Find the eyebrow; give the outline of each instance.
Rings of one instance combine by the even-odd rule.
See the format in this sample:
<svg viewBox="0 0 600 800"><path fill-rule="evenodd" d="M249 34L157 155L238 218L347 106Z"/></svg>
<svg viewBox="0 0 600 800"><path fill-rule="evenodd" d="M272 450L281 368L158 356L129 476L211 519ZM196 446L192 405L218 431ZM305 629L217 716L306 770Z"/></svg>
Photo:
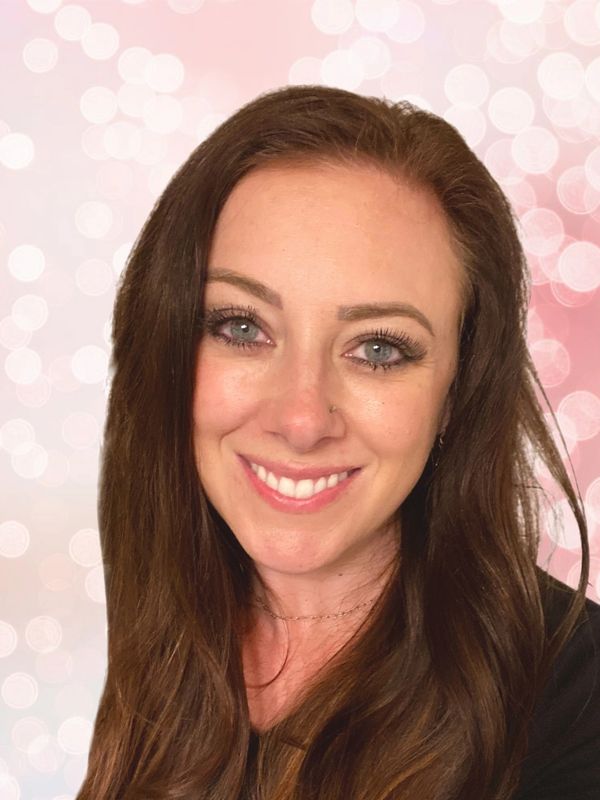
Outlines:
<svg viewBox="0 0 600 800"><path fill-rule="evenodd" d="M411 304L402 302L387 302L383 303L368 303L349 306L343 305L337 307L337 319L345 321L357 321L392 316L400 316L412 318L419 323L435 338L435 334L431 322L420 310ZM224 282L242 289L270 305L283 310L283 303L280 295L269 287L257 280L228 269L214 269L206 276L206 282Z"/></svg>

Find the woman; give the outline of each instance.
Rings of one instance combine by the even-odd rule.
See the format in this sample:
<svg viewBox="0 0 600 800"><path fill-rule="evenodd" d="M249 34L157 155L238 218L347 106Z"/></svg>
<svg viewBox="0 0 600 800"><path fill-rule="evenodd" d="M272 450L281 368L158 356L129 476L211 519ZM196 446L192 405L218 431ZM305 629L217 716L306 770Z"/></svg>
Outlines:
<svg viewBox="0 0 600 800"><path fill-rule="evenodd" d="M450 125L426 111L331 88L301 85L267 93L239 110L194 151L158 200L132 251L113 312L113 375L101 466L99 520L105 565L110 661L80 798L228 798L389 800L402 798L519 800L599 797L600 606L585 598L590 552L582 505L564 469L535 393L538 380L526 348L527 270L509 205L495 181ZM538 454L568 499L582 535L582 574L576 593L537 567L539 487L531 463Z"/></svg>

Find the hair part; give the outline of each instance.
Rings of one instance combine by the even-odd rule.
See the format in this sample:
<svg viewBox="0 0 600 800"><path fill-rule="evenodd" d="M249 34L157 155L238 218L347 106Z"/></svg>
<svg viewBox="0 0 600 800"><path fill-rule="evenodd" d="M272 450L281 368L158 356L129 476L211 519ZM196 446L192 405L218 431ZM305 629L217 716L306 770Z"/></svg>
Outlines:
<svg viewBox="0 0 600 800"><path fill-rule="evenodd" d="M589 548L582 499L572 486L535 392L549 404L527 350L528 273L511 208L499 186L452 126L437 116L414 106L321 86L293 86L265 93L239 109L193 151L158 199L132 248L118 288L112 319L112 377L101 457L98 515L105 574L108 628L108 668L91 743L88 772L77 800L268 798L272 800L398 800L419 797L509 800L517 785L532 713L552 665L583 611L589 568ZM251 170L289 164L371 166L434 193L445 216L464 274L459 360L452 389L452 409L435 468L432 457L395 517L402 531L402 555L380 597L357 632L303 692L292 712L261 737L254 762L248 759L250 725L241 655L251 584L260 577L252 561L203 492L194 459L192 401L208 257L218 215L235 184ZM568 499L581 533L582 569L578 590L557 631L546 631L543 607L551 578L538 567L540 488L534 472L533 458L540 458Z"/></svg>

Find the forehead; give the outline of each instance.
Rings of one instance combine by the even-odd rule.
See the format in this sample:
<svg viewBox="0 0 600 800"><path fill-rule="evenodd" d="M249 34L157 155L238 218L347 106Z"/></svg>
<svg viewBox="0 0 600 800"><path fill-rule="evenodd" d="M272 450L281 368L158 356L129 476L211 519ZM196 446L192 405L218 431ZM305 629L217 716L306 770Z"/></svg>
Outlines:
<svg viewBox="0 0 600 800"><path fill-rule="evenodd" d="M460 312L462 271L445 216L433 192L407 183L371 166L307 165L275 165L252 170L234 186L217 220L208 267L232 269L263 281L285 297L287 293L301 299L337 302L403 300L426 306L430 312L458 316Z"/></svg>

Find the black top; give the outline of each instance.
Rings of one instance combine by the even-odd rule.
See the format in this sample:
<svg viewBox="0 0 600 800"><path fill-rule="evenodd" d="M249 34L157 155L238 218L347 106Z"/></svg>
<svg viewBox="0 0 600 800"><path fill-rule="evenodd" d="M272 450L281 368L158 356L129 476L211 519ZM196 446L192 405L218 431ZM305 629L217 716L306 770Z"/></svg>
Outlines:
<svg viewBox="0 0 600 800"><path fill-rule="evenodd" d="M540 698L531 724L528 755L523 764L520 785L512 800L600 800L600 605L586 597L585 613L579 620L573 633L554 663L551 677ZM575 591L552 577L553 588L547 606L547 623L553 631L558 625Z"/></svg>
<svg viewBox="0 0 600 800"><path fill-rule="evenodd" d="M554 663L551 677L542 693L531 723L528 754L523 763L519 786L511 800L600 800L600 605L586 597L585 612ZM545 602L547 626L551 632L557 628L575 591L550 575L550 592ZM254 761L258 740L257 734L252 728L249 749L250 761Z"/></svg>

